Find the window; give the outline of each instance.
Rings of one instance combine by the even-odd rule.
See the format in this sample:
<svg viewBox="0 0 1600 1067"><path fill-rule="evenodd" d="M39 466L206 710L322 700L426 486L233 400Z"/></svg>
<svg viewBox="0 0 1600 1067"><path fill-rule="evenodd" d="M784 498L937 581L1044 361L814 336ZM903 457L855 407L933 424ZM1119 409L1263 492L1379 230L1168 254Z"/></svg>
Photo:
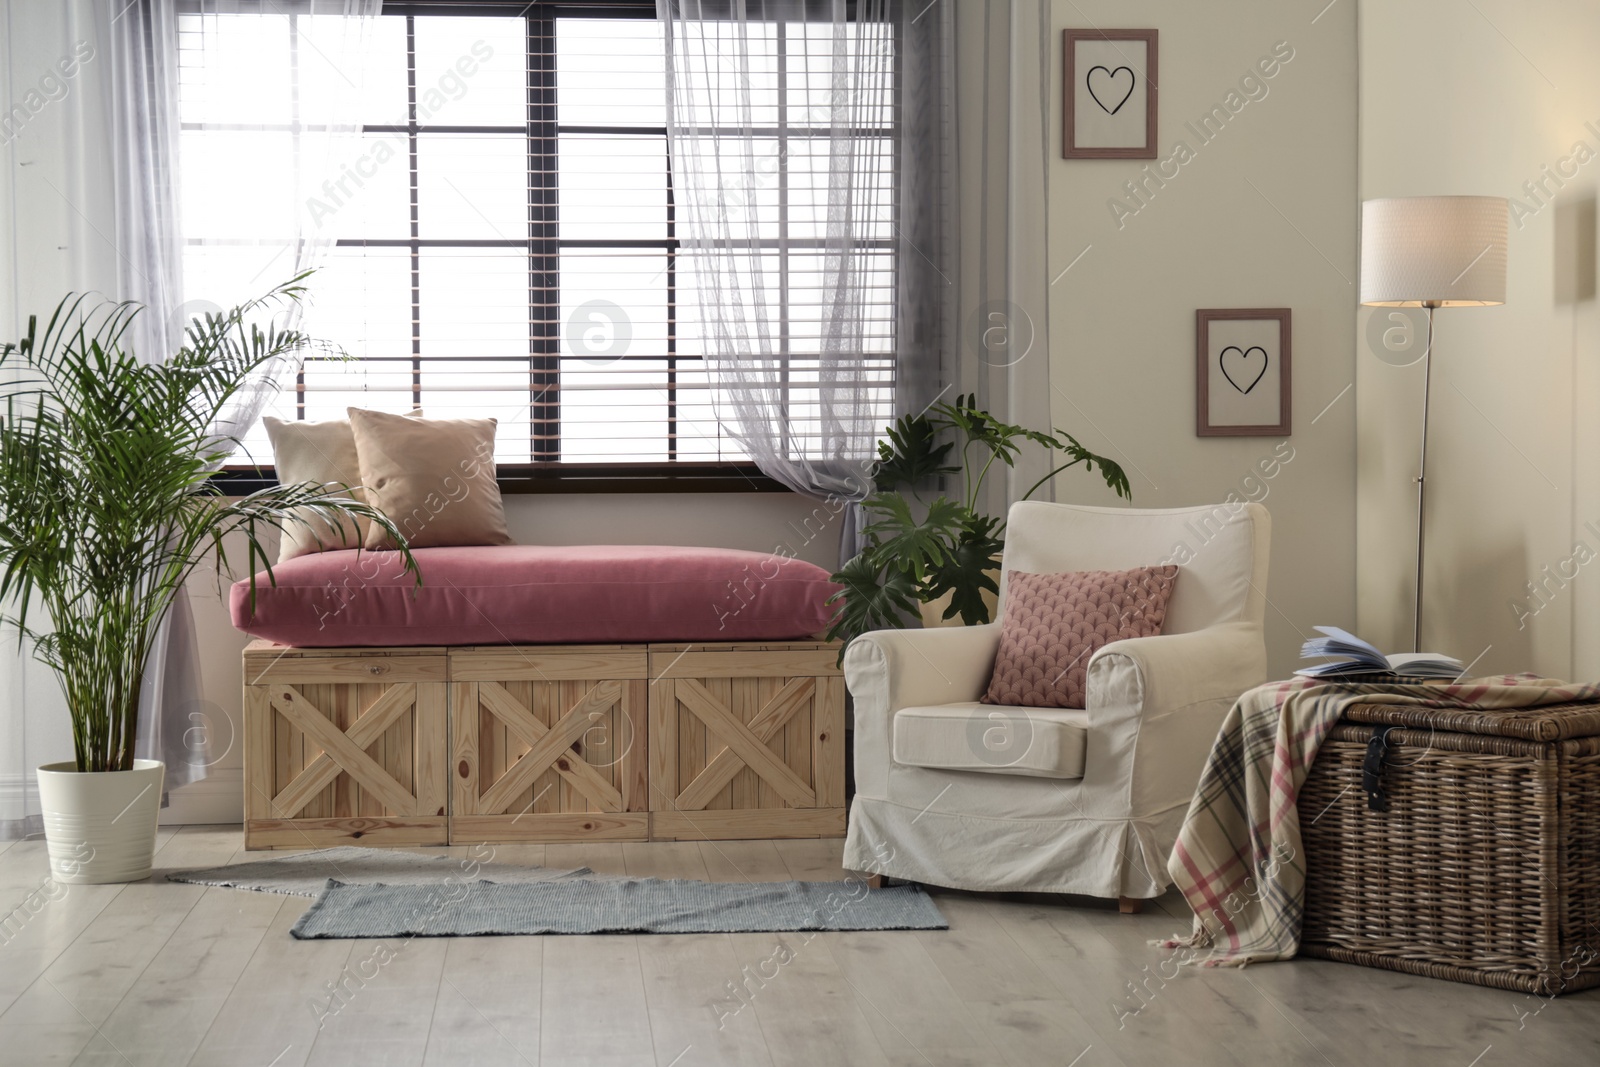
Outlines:
<svg viewBox="0 0 1600 1067"><path fill-rule="evenodd" d="M662 30L648 5L540 5L515 16L387 13L364 41L360 144L336 161L317 157L315 135L328 119L318 94L348 92L332 50L294 14L186 15L179 32L206 45L181 51L182 181L186 291L224 306L286 277L291 260L280 237L296 229L280 190L293 183L302 224L336 241L317 277L306 329L344 351L311 357L269 410L282 419L338 418L349 405L401 411L420 405L430 417L494 415L502 476L530 466L551 470L607 463L638 469L747 463L737 444L719 428L680 267L666 136ZM771 157L772 180L756 193L754 209L772 217L775 238L814 235L825 216L826 148L813 152L806 117L827 86L785 85L783 55L808 46L808 26L778 23L772 27L771 83L758 86L772 135L757 142ZM793 370L793 410L800 425L808 416L807 380L814 381L820 252L792 253L769 296ZM882 319L862 366L880 385L885 422L892 402L894 250L886 228L870 258L867 280ZM267 463L271 449L258 429L240 462ZM881 150L891 154L893 129L884 128Z"/></svg>

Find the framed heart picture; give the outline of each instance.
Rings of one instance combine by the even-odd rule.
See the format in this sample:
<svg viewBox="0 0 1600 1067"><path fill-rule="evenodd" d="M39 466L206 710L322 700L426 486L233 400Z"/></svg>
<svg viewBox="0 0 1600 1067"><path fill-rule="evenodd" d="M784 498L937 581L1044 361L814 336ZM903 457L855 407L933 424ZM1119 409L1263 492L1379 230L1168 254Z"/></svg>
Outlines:
<svg viewBox="0 0 1600 1067"><path fill-rule="evenodd" d="M1153 29L1103 30L1066 29L1064 33L1063 123L1063 157L1069 159L1157 159L1158 31Z"/></svg>
<svg viewBox="0 0 1600 1067"><path fill-rule="evenodd" d="M1291 310L1287 308L1257 308L1253 309L1201 309L1196 311L1197 436L1288 436L1291 432Z"/></svg>

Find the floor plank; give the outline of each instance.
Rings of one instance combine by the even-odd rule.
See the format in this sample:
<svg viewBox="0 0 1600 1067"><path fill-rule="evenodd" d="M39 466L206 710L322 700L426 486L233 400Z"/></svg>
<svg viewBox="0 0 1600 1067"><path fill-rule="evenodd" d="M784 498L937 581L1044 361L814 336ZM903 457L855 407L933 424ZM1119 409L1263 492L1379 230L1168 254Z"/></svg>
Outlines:
<svg viewBox="0 0 1600 1067"><path fill-rule="evenodd" d="M701 854L711 881L787 881L793 877L773 841L711 841L698 843Z"/></svg>
<svg viewBox="0 0 1600 1067"><path fill-rule="evenodd" d="M272 901L273 911L265 932L194 1053L191 1064L224 1067L264 1056L277 1067L305 1064L320 1027L329 1014L341 1008L346 998L359 994L359 986L344 977L353 943L342 941L293 941L288 932L312 901L308 898L225 890L216 891Z"/></svg>
<svg viewBox="0 0 1600 1067"><path fill-rule="evenodd" d="M433 1022L424 1059L425 1064L449 1067L458 1065L537 1064L540 1058L544 938L536 937L450 938L433 1012Z"/></svg>
<svg viewBox="0 0 1600 1067"><path fill-rule="evenodd" d="M627 873L622 843L562 843L544 845L546 865L553 868L567 869L589 866L597 874L608 875L623 875ZM504 846L488 846L496 849Z"/></svg>
<svg viewBox="0 0 1600 1067"><path fill-rule="evenodd" d="M802 881L834 881L846 879L852 874L842 866L843 839L796 839L772 842L793 878Z"/></svg>
<svg viewBox="0 0 1600 1067"><path fill-rule="evenodd" d="M604 1067L622 1067L654 1062L654 1050L635 935L603 935L582 937L551 937L544 944L541 990L541 1062L551 1064L583 1063Z"/></svg>
<svg viewBox="0 0 1600 1067"><path fill-rule="evenodd" d="M708 872L699 845L693 842L660 842L656 843L627 843L622 846L627 875L634 877L650 877L666 879L684 879L707 880Z"/></svg>
<svg viewBox="0 0 1600 1067"><path fill-rule="evenodd" d="M865 1007L820 939L829 935L799 933L778 935L764 934L730 935L740 967L718 1008L719 1013L733 1013L734 1021L747 1012L756 1015L765 1036L769 1054L775 1067L812 1067L819 1064L882 1065L894 1063L884 1051L866 1014L872 1009ZM784 947L782 953L774 953L778 943Z"/></svg>
<svg viewBox="0 0 1600 1067"><path fill-rule="evenodd" d="M267 896L216 888L202 888L202 895L100 1027L86 1052L104 1056L106 1047L136 1063L185 1063L197 1050L270 927L282 901L255 898Z"/></svg>
<svg viewBox="0 0 1600 1067"><path fill-rule="evenodd" d="M996 1053L978 1019L952 988L918 936L906 937L903 931L880 931L845 934L819 934L816 941L833 957L858 1000L868 1008L863 1013L886 1049L908 1045L919 1051ZM895 982L880 981L885 972L897 975Z"/></svg>
<svg viewBox="0 0 1600 1067"><path fill-rule="evenodd" d="M78 1016L95 1027L103 1024L206 893L203 887L154 885L134 884L125 886L2 1017L0 1021L50 1018L65 1022Z"/></svg>
<svg viewBox="0 0 1600 1067"><path fill-rule="evenodd" d="M657 1064L674 1063L749 1065L757 1067L771 1063L764 1034L755 1012L729 1011L726 985L737 980L742 963L728 934L708 934L667 937L639 937L637 943Z"/></svg>

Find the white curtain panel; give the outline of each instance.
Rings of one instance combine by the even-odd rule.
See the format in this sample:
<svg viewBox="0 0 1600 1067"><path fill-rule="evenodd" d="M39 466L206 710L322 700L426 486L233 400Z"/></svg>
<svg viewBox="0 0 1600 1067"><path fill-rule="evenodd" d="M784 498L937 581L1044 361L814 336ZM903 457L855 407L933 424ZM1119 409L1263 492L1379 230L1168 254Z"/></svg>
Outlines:
<svg viewBox="0 0 1600 1067"><path fill-rule="evenodd" d="M895 34L887 0L856 1L837 0L657 0L667 44L668 127L679 252L680 309L684 354L705 356L717 420L765 473L800 493L858 501L868 490L877 433L893 415L895 284L894 264Z"/></svg>
<svg viewBox="0 0 1600 1067"><path fill-rule="evenodd" d="M115 23L116 90L123 105L117 114L118 227L127 256L123 291L146 304L140 352L146 360L164 359L184 343L184 327L196 316L226 310L323 263L333 247L331 231L318 226L310 201L357 151L367 37L382 0L141 0ZM167 788L200 780L221 752L211 752L211 741L229 736L203 698L192 610L185 593L176 599L156 643L141 698L138 754L167 763ZM283 361L265 368L211 429L220 445L244 437L294 367ZM228 168L212 174L185 167L185 147L201 138L226 138L237 148ZM232 226L205 225L206 233L227 235L200 242L185 239L180 206L229 216ZM207 184L204 197L180 195L184 181ZM278 324L294 326L298 313L284 313Z"/></svg>
<svg viewBox="0 0 1600 1067"><path fill-rule="evenodd" d="M164 361L184 343L184 325L194 316L227 309L322 263L332 246L331 231L317 226L307 200L355 153L366 37L381 0L71 0L62 7L56 51L80 58L60 95L20 132L13 158L31 164L45 152L58 191L87 235L60 250L70 256L64 285L146 305L127 340L141 359ZM193 619L187 596L177 598L154 647L141 696L138 756L165 761L168 789L199 780L222 753L211 751L211 741L230 736L202 698ZM8 660L0 682L8 699L0 709L0 838L37 832L39 807L31 776L38 763L71 756L30 707L60 703L45 669ZM212 430L221 439L242 437L293 367L278 365L253 382ZM185 168L184 147L198 138L223 138L235 149L228 168L209 174ZM230 220L203 229L222 236L204 243L185 240L184 206ZM48 34L6 39L8 63L20 70L53 58L22 54ZM184 198L183 182L200 183L208 195Z"/></svg>

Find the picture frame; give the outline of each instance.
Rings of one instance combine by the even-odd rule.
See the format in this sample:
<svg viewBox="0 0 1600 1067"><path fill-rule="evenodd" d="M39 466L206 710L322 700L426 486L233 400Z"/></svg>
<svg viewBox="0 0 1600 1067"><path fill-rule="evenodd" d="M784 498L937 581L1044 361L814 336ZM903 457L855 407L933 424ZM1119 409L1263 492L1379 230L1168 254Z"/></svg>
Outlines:
<svg viewBox="0 0 1600 1067"><path fill-rule="evenodd" d="M1196 435L1202 437L1237 436L1290 436L1292 428L1292 313L1290 308L1251 308L1243 309L1201 309L1196 311Z"/></svg>
<svg viewBox="0 0 1600 1067"><path fill-rule="evenodd" d="M1063 159L1157 159L1158 33L1156 29L1067 29L1063 31Z"/></svg>

